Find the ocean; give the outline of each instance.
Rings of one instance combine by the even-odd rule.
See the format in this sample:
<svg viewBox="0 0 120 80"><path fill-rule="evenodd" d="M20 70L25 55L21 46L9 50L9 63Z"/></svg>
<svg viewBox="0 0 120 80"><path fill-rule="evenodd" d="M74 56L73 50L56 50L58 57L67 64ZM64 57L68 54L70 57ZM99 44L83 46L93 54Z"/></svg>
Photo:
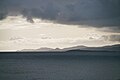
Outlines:
<svg viewBox="0 0 120 80"><path fill-rule="evenodd" d="M103 52L106 53L108 54L106 55L89 55L89 54L93 52L81 52L83 53L78 52L76 53L72 52L69 54L71 52L66 53L65 52L61 53L56 53L48 52L44 53L40 52L34 53L36 52L28 52L30 53L24 52L18 52L12 53L12 52L10 53L0 53L0 80L120 80L120 55L108 55L110 52ZM100 54L100 53L102 54L104 53L102 52L97 52ZM83 54L88 53L85 55ZM112 54L114 54L113 51ZM95 53L97 53L96 51Z"/></svg>

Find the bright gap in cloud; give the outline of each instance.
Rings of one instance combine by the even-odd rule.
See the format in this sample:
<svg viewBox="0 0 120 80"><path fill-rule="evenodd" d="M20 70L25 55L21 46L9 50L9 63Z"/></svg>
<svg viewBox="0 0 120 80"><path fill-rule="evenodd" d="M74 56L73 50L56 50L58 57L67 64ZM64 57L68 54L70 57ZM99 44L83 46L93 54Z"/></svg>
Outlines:
<svg viewBox="0 0 120 80"><path fill-rule="evenodd" d="M5 19L1 21L0 22L0 34L3 34L0 36L2 36L0 40L0 50L13 50L30 49L36 49L41 47L45 47L58 48L56 47L62 48L72 46L84 45L87 46L101 46L114 44L118 44L120 42L106 40L102 37L105 36L113 35L118 35L117 33L105 32L100 31L90 27L89 28L85 25L71 25L59 24L52 22L44 20L37 19L33 19L34 21L34 23L27 22L26 19L21 16L10 16Z"/></svg>

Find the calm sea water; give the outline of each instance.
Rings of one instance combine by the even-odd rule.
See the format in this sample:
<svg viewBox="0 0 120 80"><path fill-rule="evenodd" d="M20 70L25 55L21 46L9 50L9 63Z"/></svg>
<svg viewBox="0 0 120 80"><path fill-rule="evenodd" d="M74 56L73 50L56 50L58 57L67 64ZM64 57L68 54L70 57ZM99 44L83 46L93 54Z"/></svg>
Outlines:
<svg viewBox="0 0 120 80"><path fill-rule="evenodd" d="M1 54L0 55L0 80L120 80L120 56L106 56L88 55L53 55L41 53L3 53Z"/></svg>

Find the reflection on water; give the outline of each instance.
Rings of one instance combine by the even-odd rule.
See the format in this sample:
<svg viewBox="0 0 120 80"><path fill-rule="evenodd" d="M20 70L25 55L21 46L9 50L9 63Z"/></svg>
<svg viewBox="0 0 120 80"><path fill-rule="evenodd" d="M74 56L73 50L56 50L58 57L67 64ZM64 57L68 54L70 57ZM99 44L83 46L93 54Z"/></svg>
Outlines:
<svg viewBox="0 0 120 80"><path fill-rule="evenodd" d="M120 80L120 56L83 56L71 56L73 55L68 56L67 54L67 56L61 55L63 56L57 55L52 56L48 55L41 55L40 53L34 54L35 53L27 54L24 53L22 54L13 53L15 54L9 53L11 54L0 54L0 80Z"/></svg>

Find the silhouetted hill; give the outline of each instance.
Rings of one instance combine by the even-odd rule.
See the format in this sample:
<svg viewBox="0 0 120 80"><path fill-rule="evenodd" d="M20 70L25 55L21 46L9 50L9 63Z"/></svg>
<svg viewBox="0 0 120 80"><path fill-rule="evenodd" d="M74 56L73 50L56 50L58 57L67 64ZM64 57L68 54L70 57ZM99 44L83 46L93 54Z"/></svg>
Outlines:
<svg viewBox="0 0 120 80"><path fill-rule="evenodd" d="M99 47L88 47L84 50L91 50L104 51L120 51L120 44L116 44L118 45L107 46Z"/></svg>
<svg viewBox="0 0 120 80"><path fill-rule="evenodd" d="M24 52L30 51L37 52L60 52L73 51L120 51L120 44L116 44L118 45L105 46L101 47L91 47L81 46L77 46L65 48L61 49L57 48L56 49L44 47L45 48L33 49L26 49L20 50Z"/></svg>

